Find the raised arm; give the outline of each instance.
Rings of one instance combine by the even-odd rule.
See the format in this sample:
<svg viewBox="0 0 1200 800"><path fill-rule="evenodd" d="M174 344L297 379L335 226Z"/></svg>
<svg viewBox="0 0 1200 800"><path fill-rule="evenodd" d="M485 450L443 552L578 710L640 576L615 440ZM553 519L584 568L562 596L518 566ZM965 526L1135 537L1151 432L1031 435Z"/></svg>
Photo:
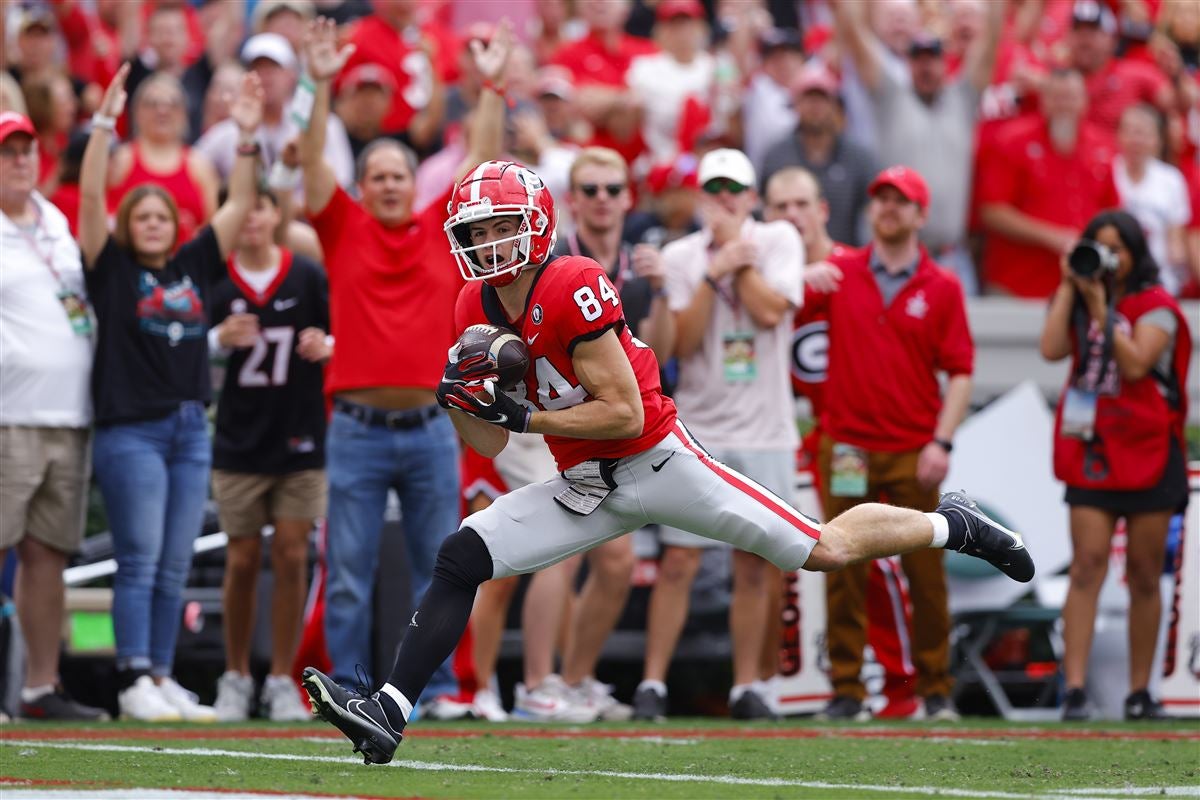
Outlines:
<svg viewBox="0 0 1200 800"><path fill-rule="evenodd" d="M216 237L219 249L223 258L233 249L237 234L256 202L256 173L259 160L259 148L255 136L262 119L262 88L256 73L248 71L243 77L239 93L230 108L230 116L239 129L236 163L230 176L228 196L225 202L214 214L210 223Z"/></svg>
<svg viewBox="0 0 1200 800"><path fill-rule="evenodd" d="M986 4L987 11L984 27L980 35L971 45L966 55L966 75L977 92L983 92L991 83L998 52L1000 38L1003 31L1007 4L1003 2L992 2Z"/></svg>
<svg viewBox="0 0 1200 800"><path fill-rule="evenodd" d="M877 48L881 46L873 34L869 17L870 6L860 0L835 0L832 4L835 21L835 30L839 41L846 49L853 61L863 84L871 92L876 91L880 84L882 65Z"/></svg>
<svg viewBox="0 0 1200 800"><path fill-rule="evenodd" d="M505 67L513 46L513 36L510 23L503 19L487 48L478 40L472 40L470 44L476 67L484 79L484 84L473 119L468 152L455 174L455 184L472 169L481 163L499 158L503 149L506 100L502 93Z"/></svg>
<svg viewBox="0 0 1200 800"><path fill-rule="evenodd" d="M110 148L117 118L123 113L127 98L124 85L131 68L127 61L121 66L105 91L100 106L93 119L93 125L81 166L80 180L79 241L83 262L86 268L92 268L108 237L106 193L106 180Z"/></svg>
<svg viewBox="0 0 1200 800"><path fill-rule="evenodd" d="M319 18L310 23L304 39L304 48L308 73L314 84L314 101L308 128L299 136L300 162L303 173L305 204L310 215L320 213L330 202L337 186L336 177L332 167L324 159L325 138L331 99L331 82L355 50L355 46L349 44L338 50L336 43L336 24L328 18Z"/></svg>

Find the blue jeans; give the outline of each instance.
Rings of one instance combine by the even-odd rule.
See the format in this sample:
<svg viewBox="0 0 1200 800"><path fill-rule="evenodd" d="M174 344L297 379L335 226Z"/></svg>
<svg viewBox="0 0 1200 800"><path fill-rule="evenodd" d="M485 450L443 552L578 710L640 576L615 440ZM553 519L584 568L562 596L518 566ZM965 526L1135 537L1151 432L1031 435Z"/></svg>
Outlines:
<svg viewBox="0 0 1200 800"><path fill-rule="evenodd" d="M325 613L326 642L333 664L333 678L347 687L355 684L355 664L370 665L373 594L380 549L380 539L389 488L396 490L400 502L405 543L411 568L414 609L429 586L437 553L443 539L456 530L460 524L458 446L453 424L444 413L416 428L397 430L368 425L347 414L335 410L328 428L326 453L329 488L327 552L328 576ZM423 696L429 698L458 690L449 659L436 670ZM377 683L388 676L375 676Z"/></svg>
<svg viewBox="0 0 1200 800"><path fill-rule="evenodd" d="M102 493L113 538L117 568L114 580L113 621L118 666L122 668L151 669L157 676L170 674L182 614L183 592L192 558L192 544L201 531L208 492L211 450L204 407L200 402L187 402L162 419L100 427L95 431L93 455L94 471Z"/></svg>

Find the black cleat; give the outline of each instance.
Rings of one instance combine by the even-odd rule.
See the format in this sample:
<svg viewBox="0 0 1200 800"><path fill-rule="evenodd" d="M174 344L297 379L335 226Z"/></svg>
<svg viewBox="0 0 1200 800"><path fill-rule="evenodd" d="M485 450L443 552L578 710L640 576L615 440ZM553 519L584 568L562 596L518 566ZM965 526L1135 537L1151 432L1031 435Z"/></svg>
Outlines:
<svg viewBox="0 0 1200 800"><path fill-rule="evenodd" d="M392 726L376 695L368 696L359 692L350 692L316 669L309 667L303 670L302 684L310 696L314 713L337 728L354 743L354 752L362 754L366 764L385 764L391 761L403 734Z"/></svg>
<svg viewBox="0 0 1200 800"><path fill-rule="evenodd" d="M838 694L833 697L824 709L816 714L815 719L819 721L863 722L868 721L872 718L871 711L863 705L862 701L848 695Z"/></svg>
<svg viewBox="0 0 1200 800"><path fill-rule="evenodd" d="M1023 583L1031 581L1035 574L1035 566L1019 534L1009 530L982 512L976 503L963 492L946 492L941 497L937 511L944 514L958 514L964 521L966 528L964 544L956 551L987 561L1012 579Z"/></svg>

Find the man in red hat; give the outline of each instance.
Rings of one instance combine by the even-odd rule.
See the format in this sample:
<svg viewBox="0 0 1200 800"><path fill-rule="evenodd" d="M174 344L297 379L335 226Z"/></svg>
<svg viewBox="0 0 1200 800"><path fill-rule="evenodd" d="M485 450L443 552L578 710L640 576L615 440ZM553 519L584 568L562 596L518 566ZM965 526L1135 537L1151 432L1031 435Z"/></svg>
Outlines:
<svg viewBox="0 0 1200 800"><path fill-rule="evenodd" d="M866 248L830 258L842 273L835 292L805 297L810 310L828 312L830 342L818 457L823 510L829 519L855 506L886 496L891 503L921 510L937 507L939 487L947 472L954 433L967 411L972 386L973 350L962 289L954 274L935 263L917 237L928 218L930 195L925 179L911 167L896 166L883 170L868 187L868 215L873 238ZM941 554L911 553L900 558L909 583L914 619L913 660L917 670L916 692L929 719L952 720L958 717L950 698L949 651L950 625L945 574ZM828 719L866 719L871 714L863 705L865 690L860 678L866 633L866 591L870 566L861 563L827 576L827 636L834 696L823 714ZM950 376L944 394L939 390L939 372Z"/></svg>
<svg viewBox="0 0 1200 800"><path fill-rule="evenodd" d="M39 168L34 126L27 117L8 110L0 114L0 344L0 500L0 565L15 547L20 561L14 592L18 619L26 646L25 677L18 714L25 719L92 721L108 718L103 711L80 704L69 697L58 682L58 657L64 605L63 571L69 554L82 542L90 466L89 457L93 325L86 299L79 251L64 216L34 189Z"/></svg>

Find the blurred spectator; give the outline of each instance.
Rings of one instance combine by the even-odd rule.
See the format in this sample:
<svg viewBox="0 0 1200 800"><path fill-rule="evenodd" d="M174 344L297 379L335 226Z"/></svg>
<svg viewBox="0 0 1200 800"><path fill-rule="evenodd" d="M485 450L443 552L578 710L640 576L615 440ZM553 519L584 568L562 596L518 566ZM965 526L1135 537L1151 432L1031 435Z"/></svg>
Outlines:
<svg viewBox="0 0 1200 800"><path fill-rule="evenodd" d="M641 109L627 82L627 73L634 58L655 53L657 49L653 42L623 33L630 8L630 0L578 0L577 9L588 27L587 36L576 42L565 44L552 56L551 63L567 68L573 75L577 93L576 100L577 108L596 129L592 144L611 147L619 152L628 163L633 163L646 147L640 133Z"/></svg>
<svg viewBox="0 0 1200 800"><path fill-rule="evenodd" d="M89 427L92 418L89 383L95 334L85 291L79 251L63 216L37 192L38 148L31 120L11 111L0 112L0 297L0 566L14 548L19 560L14 586L17 614L25 644L24 683L20 693L19 715L25 719L54 721L107 719L105 712L75 702L58 683L59 652L64 613L64 572L68 557L82 542L89 484Z"/></svg>
<svg viewBox="0 0 1200 800"><path fill-rule="evenodd" d="M236 62L227 62L216 69L206 91L202 113L198 140L203 141L203 135L217 123L228 119L230 106L240 84L245 71L241 65Z"/></svg>
<svg viewBox="0 0 1200 800"><path fill-rule="evenodd" d="M531 29L527 30L524 38L531 43L537 64L546 64L558 50L566 44L583 38L587 32L586 22L571 16L572 4L566 0L535 0L536 19L531 21Z"/></svg>
<svg viewBox="0 0 1200 800"><path fill-rule="evenodd" d="M337 101L337 116L344 124L353 157L357 160L368 143L384 134L383 124L392 102L392 97L397 88L392 74L381 65L372 63L363 63L350 69L340 83Z"/></svg>
<svg viewBox="0 0 1200 800"><path fill-rule="evenodd" d="M133 140L119 146L114 155L111 173L111 206L117 206L130 190L145 183L154 183L169 193L178 211L178 244L188 242L197 230L209 220L216 209L219 179L211 161L202 150L189 148L186 144L187 119L185 113L185 93L179 81L168 73L156 73L143 81L132 95Z"/></svg>
<svg viewBox="0 0 1200 800"><path fill-rule="evenodd" d="M843 83L842 91L846 114L846 132L850 139L874 152L878 150L881 129L875 118L874 103L864 77L859 75L852 42L845 41L844 30L859 33L874 51L880 69L887 72L890 81L905 86L910 80L909 54L910 45L921 29L920 8L916 0L889 0L871 3L841 1L833 5L835 27L843 56L840 66Z"/></svg>
<svg viewBox="0 0 1200 800"><path fill-rule="evenodd" d="M182 134L187 142L194 142L200 134L205 94L214 71L218 66L231 58L240 39L240 23L234 6L221 3L209 3L205 10L205 18L208 25L201 40L205 49L196 60L189 58L190 38L188 8L181 2L159 2L151 8L146 21L146 47L133 59L128 88L130 95L136 99L140 85L154 74L167 74L178 80L183 93L186 126ZM136 128L138 120L130 118Z"/></svg>
<svg viewBox="0 0 1200 800"><path fill-rule="evenodd" d="M1168 113L1172 109L1174 95L1170 83L1156 66L1143 62L1117 57L1118 36L1116 19L1108 6L1098 0L1076 0L1073 7L1071 29L1067 36L1067 65L1081 73L1085 81L1088 100L1087 120L1097 125L1110 136L1116 131L1121 113L1130 105L1139 102L1149 103Z"/></svg>
<svg viewBox="0 0 1200 800"><path fill-rule="evenodd" d="M882 166L909 165L930 182L931 208L919 235L935 260L955 271L970 296L978 293L978 282L966 240L976 126L981 94L991 81L1006 6L1002 2L989 3L985 25L964 54L963 71L951 78L942 40L922 34L910 39L907 66L910 75L898 80L883 64L882 49L871 42L860 15L849 13L863 4L838 4L848 10L838 15L840 32L856 65L859 78L871 96L878 133L878 156Z"/></svg>
<svg viewBox="0 0 1200 800"><path fill-rule="evenodd" d="M78 104L69 79L62 73L51 73L26 82L24 90L30 117L37 132L40 167L39 190L43 196L51 196L57 188L58 160L66 147L70 133L75 125L78 109Z"/></svg>
<svg viewBox="0 0 1200 800"><path fill-rule="evenodd" d="M285 38L275 33L260 33L250 38L242 48L241 59L244 65L258 76L264 91L264 110L262 122L256 134L262 153L262 165L269 170L277 160L287 143L300 135L300 128L288 109L299 78L299 67L296 56ZM196 144L196 149L211 159L222 179L227 181L235 164L234 143L238 135L237 127L233 120L226 119L213 125ZM346 187L353 184L354 160L345 128L337 115L330 115L326 122L324 158L332 166L338 185Z"/></svg>
<svg viewBox="0 0 1200 800"><path fill-rule="evenodd" d="M346 65L346 73L363 62L381 64L391 72L396 89L393 93L391 107L383 123L383 130L390 134L406 134L407 143L421 152L433 144L441 124L444 106L442 79L435 56L433 39L418 25L417 14L418 3L408 0L372 0L373 13L357 21L351 31L348 42L356 47ZM453 54L447 53L439 56L453 63Z"/></svg>
<svg viewBox="0 0 1200 800"><path fill-rule="evenodd" d="M682 153L669 163L659 165L651 169L644 182L649 202L643 204L643 209L627 216L622 238L631 244L646 243L661 248L668 243L698 230L697 158L692 153Z"/></svg>
<svg viewBox="0 0 1200 800"><path fill-rule="evenodd" d="M794 105L794 84L804 65L804 59L800 38L795 30L773 29L764 34L759 44L762 59L761 66L749 79L742 103L743 149L760 175L768 178L771 171L765 161L768 150L794 130L799 119L798 109Z"/></svg>
<svg viewBox="0 0 1200 800"><path fill-rule="evenodd" d="M1123 113L1118 130L1118 153L1113 164L1114 176L1122 207L1138 220L1146 237L1150 252L1160 269L1160 280L1168 292L1176 296L1187 281L1185 226L1191 218L1191 209L1185 179L1178 169L1160 160L1164 144L1162 116L1153 107L1141 104L1128 107Z"/></svg>
<svg viewBox="0 0 1200 800"><path fill-rule="evenodd" d="M938 507L940 485L947 474L954 433L969 409L974 353L962 288L951 272L935 263L917 237L929 214L930 192L921 174L904 166L886 168L870 185L869 216L874 237L868 247L834 259L840 275L833 293L806 295L806 302L828 314L829 350L818 455L822 509L831 519L864 502L887 501L922 511ZM958 716L950 697L950 621L942 552L922 548L900 556L912 598L917 695L923 698L927 719L956 720ZM869 564L863 563L826 575L827 638L834 695L822 715L829 720L863 719L869 715L862 702L866 693L860 677L867 633L866 604ZM938 383L942 372L948 377L944 393Z"/></svg>
<svg viewBox="0 0 1200 800"><path fill-rule="evenodd" d="M552 136L539 110L535 107L528 106L523 110L518 111L512 115L508 126L509 130L506 140L508 153L517 161L533 169L543 181L554 197L563 197L569 189L571 167L576 158L577 148L564 145ZM571 216L560 213L558 222L560 234L571 229Z"/></svg>
<svg viewBox="0 0 1200 800"><path fill-rule="evenodd" d="M538 70L533 87L534 96L550 135L561 142L578 144L586 141L590 136L591 128L576 112L574 104L574 87L571 73L563 67L549 66Z"/></svg>
<svg viewBox="0 0 1200 800"><path fill-rule="evenodd" d="M7 111L12 111L27 117L27 108L24 97L19 84L8 71L0 71L0 112Z"/></svg>
<svg viewBox="0 0 1200 800"><path fill-rule="evenodd" d="M141 4L124 0L96 0L90 4L76 0L53 0L50 5L62 31L69 53L68 65L70 74L82 80L95 84L97 89L106 85L124 60L137 52L142 34Z"/></svg>
<svg viewBox="0 0 1200 800"><path fill-rule="evenodd" d="M830 206L830 233L835 240L854 245L861 241L860 224L867 201L866 189L878 169L877 157L844 136L838 80L821 66L811 66L803 69L794 80L792 94L799 119L797 126L771 145L764 156L763 173L767 181L777 170L790 166L802 166L817 176L822 192Z"/></svg>
<svg viewBox="0 0 1200 800"><path fill-rule="evenodd" d="M711 106L715 75L715 59L704 49L707 31L704 8L698 0L662 0L657 5L654 38L663 51L650 55L638 56L631 62L626 80L643 112L642 132L652 164L669 161L680 152L691 151L712 115Z"/></svg>
<svg viewBox="0 0 1200 800"><path fill-rule="evenodd" d="M1082 232L1082 260L1074 253L1061 261L1060 281L1049 308L1041 340L1042 357L1055 362L1070 356L1073 364L1056 414L1054 460L1056 476L1065 483L1073 547L1069 588L1063 610L1064 720L1083 720L1091 716L1085 686L1099 594L1109 565L1111 542L1118 518L1126 520L1125 580L1129 591L1129 695L1125 702L1125 719L1155 719L1165 716L1161 704L1148 693L1162 612L1160 585L1170 520L1187 505L1184 428L1186 412L1191 335L1185 317L1158 280L1158 268L1136 219L1124 211L1105 211L1091 219Z"/></svg>
<svg viewBox="0 0 1200 800"><path fill-rule="evenodd" d="M19 83L44 78L62 71L61 42L54 16L42 6L28 6L21 9L16 17L15 32L15 53L8 54L7 69ZM9 42L4 42L6 49Z"/></svg>
<svg viewBox="0 0 1200 800"><path fill-rule="evenodd" d="M121 197L114 231L110 236L104 186L111 137L125 102L124 82L131 68L126 63L110 83L94 121L82 168L79 236L88 290L96 309L100 333L93 374L95 420L94 465L113 537L117 570L114 580L113 611L119 707L123 717L138 720L215 720L215 713L171 677L192 545L202 526L211 454L204 406L211 400L206 308L212 284L225 274L225 258L254 202L254 159L257 149L251 135L261 117L261 90L254 76L247 76L232 112L244 134L239 143L239 168L231 179L230 197L195 238L175 250L182 232L172 195L160 184L140 184ZM157 88L157 79L141 88L143 96Z"/></svg>
<svg viewBox="0 0 1200 800"><path fill-rule="evenodd" d="M1184 68L1194 75L1200 67L1200 9L1191 0L1164 0L1159 10L1157 21L1157 35L1165 40L1160 44L1171 44Z"/></svg>
<svg viewBox="0 0 1200 800"><path fill-rule="evenodd" d="M782 499L792 497L795 453L798 444L788 370L793 310L802 303L803 245L793 226L785 222L759 223L749 215L757 204L756 179L750 160L738 150L720 149L705 154L698 168L704 229L667 245L663 252L670 309L677 315L675 353L679 360L679 381L674 396L681 420L704 441L715 459L737 470ZM633 699L636 719L658 719L666 714L666 673L686 619L691 586L701 563L703 549L720 543L665 526L659 531L663 548L660 571L649 604L643 679ZM728 622L733 644L733 684L729 697L730 713L737 719L774 718L768 689L759 681L759 662L766 632L771 584L766 561L752 552L732 550L733 589Z"/></svg>
<svg viewBox="0 0 1200 800"><path fill-rule="evenodd" d="M413 207L415 156L400 142L381 138L366 148L357 162L361 206L338 187L330 164L322 157L332 78L344 67L352 49L335 47L335 30L330 20L317 20L306 37L307 67L317 87L311 123L299 140L307 211L321 241L330 278L332 329L337 342L325 384L334 406L326 440L329 487L328 579L325 630L335 678L350 686L355 679L355 665L372 663L370 646L373 588L377 578L387 579L395 565L376 563L388 489L395 487L403 512L414 598L427 589L438 546L457 527L459 494L456 438L452 424L436 402L434 389L441 378L445 354L454 340L453 309L461 282L441 228L448 212L444 199L417 213ZM504 101L494 89L484 89L476 113L471 144L458 174L498 155L503 125ZM500 81L511 44L511 32L503 25L486 50L477 43L473 49L480 71L491 81ZM428 697L454 693L453 675L443 663L428 687Z"/></svg>
<svg viewBox="0 0 1200 800"><path fill-rule="evenodd" d="M295 53L302 51L304 33L308 23L315 17L315 10L311 0L258 0L254 7L252 21L252 33L274 33L286 39Z"/></svg>
<svg viewBox="0 0 1200 800"><path fill-rule="evenodd" d="M1059 278L1058 262L1062 254L1073 244L1084 225L1099 209L1115 207L1119 202L1111 167L1113 155L1109 136L1085 121L1087 97L1082 75L1074 70L1057 70L1045 80L1039 116L1013 121L998 137L992 152L981 161L982 171L979 177L980 216L987 233L984 252L983 276L987 289L1023 297L1043 298L1051 296Z"/></svg>
<svg viewBox="0 0 1200 800"><path fill-rule="evenodd" d="M59 161L55 192L49 199L63 213L73 237L78 234L79 194L79 183L83 154L90 136L90 125L74 130L70 136L66 147Z"/></svg>
<svg viewBox="0 0 1200 800"><path fill-rule="evenodd" d="M222 722L247 720L255 697L249 662L265 525L271 524L271 663L260 694L260 715L275 721L303 721L312 718L291 675L299 640L306 596L308 539L315 519L324 517L327 493L324 465L325 410L322 387L323 364L330 352L325 333L329 328L328 290L321 266L273 243L282 215L271 192L261 188L229 258L228 277L215 286L210 307L213 326L208 335L210 356L227 356L214 433L212 487L222 527L229 537L222 598L226 672L219 678L214 708Z"/></svg>

